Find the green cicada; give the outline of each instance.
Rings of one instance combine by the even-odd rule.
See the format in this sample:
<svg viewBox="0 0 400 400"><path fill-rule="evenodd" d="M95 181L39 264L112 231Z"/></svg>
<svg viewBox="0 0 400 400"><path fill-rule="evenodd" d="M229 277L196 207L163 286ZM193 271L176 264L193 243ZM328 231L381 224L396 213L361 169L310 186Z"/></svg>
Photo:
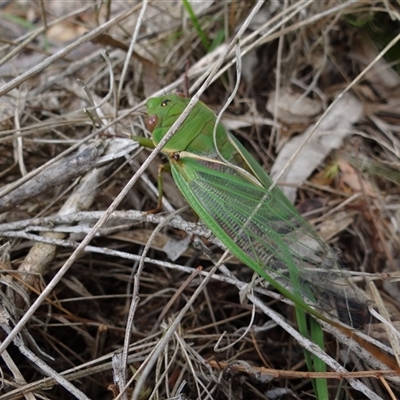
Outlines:
<svg viewBox="0 0 400 400"><path fill-rule="evenodd" d="M340 321L352 327L359 327L364 323L366 311L366 300L344 275L338 257L328 244L321 240L316 232L302 217L277 187L270 190L272 181L253 157L221 124L217 125L214 136L215 115L207 106L199 102L177 132L167 143L162 150L168 157L174 181L194 211L230 252L303 310L319 318ZM149 99L147 103L148 114L147 125L152 134L153 144L157 145L188 104L189 99L172 94Z"/></svg>

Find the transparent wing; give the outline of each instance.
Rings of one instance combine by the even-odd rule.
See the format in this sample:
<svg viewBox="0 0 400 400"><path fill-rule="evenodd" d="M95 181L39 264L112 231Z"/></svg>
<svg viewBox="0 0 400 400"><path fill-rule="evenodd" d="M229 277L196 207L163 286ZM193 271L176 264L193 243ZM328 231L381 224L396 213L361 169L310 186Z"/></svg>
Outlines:
<svg viewBox="0 0 400 400"><path fill-rule="evenodd" d="M171 159L172 172L175 181L191 206L204 222L233 254L286 296L308 311L310 310L309 304L331 318L337 319L353 327L359 327L364 324L366 311L366 302L362 295L349 281L341 271L340 262L329 246L321 240L313 229L295 210L287 201L282 201L282 195L278 188L270 192L264 187L255 185L229 166L192 156L185 157Z"/></svg>

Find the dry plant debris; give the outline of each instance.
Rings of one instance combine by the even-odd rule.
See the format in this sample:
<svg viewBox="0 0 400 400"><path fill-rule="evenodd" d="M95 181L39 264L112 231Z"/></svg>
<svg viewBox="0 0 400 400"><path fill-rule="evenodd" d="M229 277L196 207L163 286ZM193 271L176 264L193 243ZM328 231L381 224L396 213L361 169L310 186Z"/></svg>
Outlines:
<svg viewBox="0 0 400 400"><path fill-rule="evenodd" d="M399 374L387 369L377 354L371 355L326 324L325 352L298 335L293 307L255 278L250 269L233 259L217 272L212 269L212 259L223 253L218 242L188 208L175 215L186 204L169 175L164 178L163 214L144 214L157 203L157 165L163 161L161 155L149 165L131 189L131 178L148 160L148 154L130 136L148 134L143 124L146 98L184 89L186 79L193 95L217 65L221 65L201 99L218 113L235 88L237 53L223 58L230 42L244 24L249 25L240 37L241 65L239 90L222 119L267 171L272 171L285 192L320 234L339 251L347 275L371 298L377 315L362 333L392 359L399 360L400 293L399 284L400 216L399 127L399 3L386 1L293 1L259 2L242 0L190 2L196 19L190 18L184 1L122 1L64 2L54 0L31 2L0 2L0 275L1 375L0 399L292 399L315 399L312 378L327 378L330 398L396 399L400 396ZM329 366L327 373L307 372L302 347L316 351ZM117 198L120 202L107 219L105 212ZM256 3L262 6L253 19L248 18ZM146 246L150 248L144 261L141 256Z"/></svg>

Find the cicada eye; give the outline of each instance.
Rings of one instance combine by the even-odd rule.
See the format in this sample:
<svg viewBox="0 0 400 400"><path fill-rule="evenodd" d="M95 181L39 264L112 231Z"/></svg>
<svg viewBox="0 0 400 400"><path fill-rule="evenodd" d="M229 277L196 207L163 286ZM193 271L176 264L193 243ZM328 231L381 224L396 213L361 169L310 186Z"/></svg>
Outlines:
<svg viewBox="0 0 400 400"><path fill-rule="evenodd" d="M145 119L145 123L147 128L150 132L153 132L156 127L158 123L158 118L156 115L152 115Z"/></svg>
<svg viewBox="0 0 400 400"><path fill-rule="evenodd" d="M167 106L170 101L171 103L171 100L169 99L167 99L163 101L160 106L162 107L166 107Z"/></svg>

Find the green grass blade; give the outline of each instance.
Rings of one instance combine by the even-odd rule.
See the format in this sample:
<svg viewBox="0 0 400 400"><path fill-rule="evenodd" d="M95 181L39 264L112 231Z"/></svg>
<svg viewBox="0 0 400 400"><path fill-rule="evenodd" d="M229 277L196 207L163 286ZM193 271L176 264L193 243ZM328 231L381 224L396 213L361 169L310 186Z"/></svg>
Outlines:
<svg viewBox="0 0 400 400"><path fill-rule="evenodd" d="M210 47L210 43L205 33L201 27L200 23L196 15L193 10L192 6L188 0L182 0L182 2L193 24L193 25L197 32L201 40L203 45L207 52L209 52Z"/></svg>
<svg viewBox="0 0 400 400"><path fill-rule="evenodd" d="M323 331L321 326L315 319L311 318L310 321L310 339L322 349L326 348L325 347ZM329 398L328 391L328 386L327 379L321 378L317 378L312 381L317 399L321 399L321 400ZM313 354L310 354L310 357L312 366L308 366L309 371L322 372L326 372L326 364L319 358ZM306 349L304 353L309 353Z"/></svg>

